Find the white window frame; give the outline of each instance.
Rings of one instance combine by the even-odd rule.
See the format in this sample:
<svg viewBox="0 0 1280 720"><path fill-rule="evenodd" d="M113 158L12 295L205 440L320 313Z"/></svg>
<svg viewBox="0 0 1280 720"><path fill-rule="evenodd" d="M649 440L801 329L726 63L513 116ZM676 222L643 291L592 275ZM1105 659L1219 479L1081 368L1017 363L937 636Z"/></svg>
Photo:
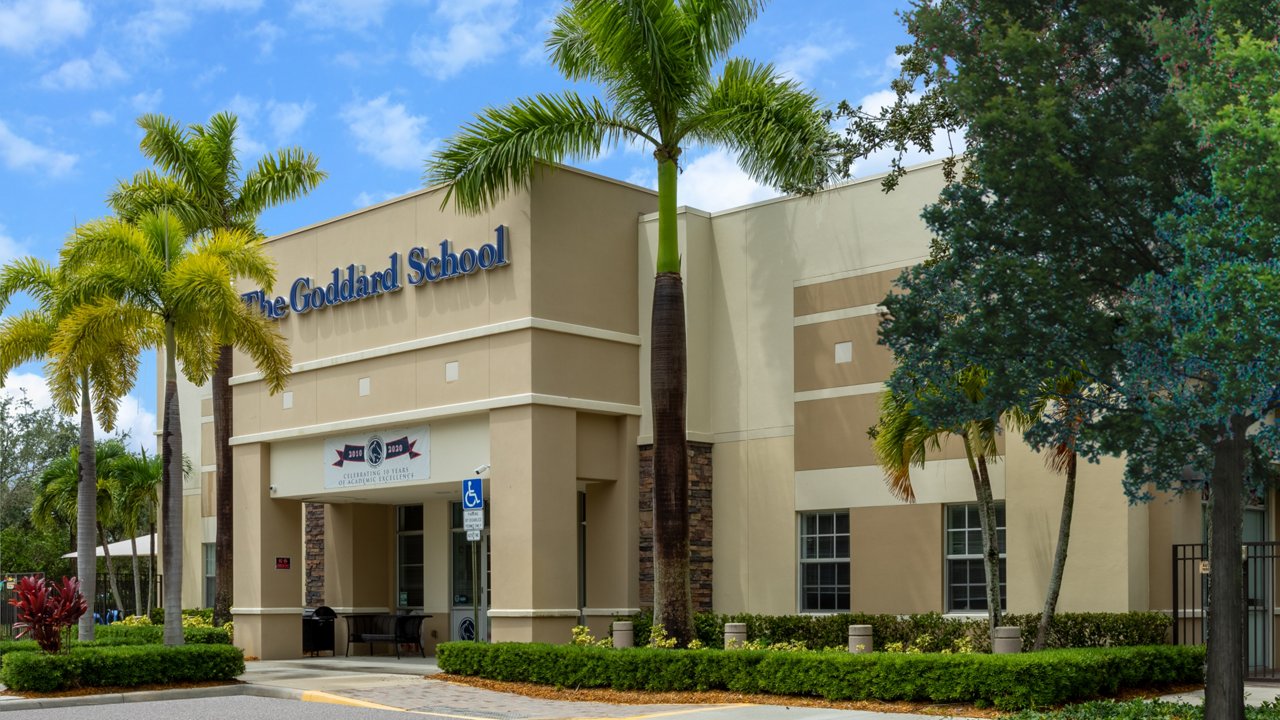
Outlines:
<svg viewBox="0 0 1280 720"><path fill-rule="evenodd" d="M981 526L977 514L978 504L975 502L944 505L943 533L944 539L943 556L944 586L944 612L948 614L966 615L971 614L987 614L987 608L956 608L953 598L953 590L951 578L951 567L952 561L976 562L981 565L984 559L981 550ZM1005 502L996 501L997 523L997 537L1001 547L999 557L1002 562L1001 583L1002 612L1007 612L1008 602L1007 542L1006 520L1003 524L998 520L1005 512ZM970 532L976 530L979 534L979 545L976 552L951 553L951 536L953 532ZM966 523L963 528L951 528L952 508L965 508ZM985 567L982 598L985 604ZM971 526L968 522L971 516L976 524Z"/></svg>
<svg viewBox="0 0 1280 720"><path fill-rule="evenodd" d="M798 612L806 614L827 614L849 612L851 606L850 525L849 509L833 509L835 510L805 511L797 514L797 604ZM806 566L827 564L837 565L843 564L847 584L837 584L829 586L819 585L819 594L823 593L825 588L834 588L837 599L835 608L808 608L805 578ZM832 538L832 551L830 557L823 557L820 549L817 557L806 558L806 539L813 538L818 541L827 537ZM831 516L832 533L821 533L821 516ZM806 519L810 517L816 517L819 526L814 533L806 533ZM843 608L839 607L839 592L842 587L845 591L846 603ZM844 537L846 549L842 557L839 552L839 537ZM844 517L845 533L838 532L840 517Z"/></svg>
<svg viewBox="0 0 1280 720"><path fill-rule="evenodd" d="M422 606L409 604L405 605L400 605L401 580L403 572L406 567L417 567L422 574L423 586L422 584L423 600L425 604L426 578L425 567L426 563L425 540L426 509L423 505L396 505L396 544L395 551L396 555L395 574L395 604L398 609L423 609ZM422 556L423 562L410 565L405 563L401 551L402 538L415 537L422 548ZM422 515L422 527L417 530L401 530L401 514L403 510L411 507L418 507Z"/></svg>

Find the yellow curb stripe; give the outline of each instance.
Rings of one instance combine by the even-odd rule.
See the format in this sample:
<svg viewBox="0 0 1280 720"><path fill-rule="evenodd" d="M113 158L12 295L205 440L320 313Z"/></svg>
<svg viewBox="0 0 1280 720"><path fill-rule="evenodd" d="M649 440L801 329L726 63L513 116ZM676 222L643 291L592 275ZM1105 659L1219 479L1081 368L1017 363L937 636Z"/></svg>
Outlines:
<svg viewBox="0 0 1280 720"><path fill-rule="evenodd" d="M734 704L703 706L692 708L621 717L601 718L580 718L577 720L647 720L651 718L657 718L691 714L704 712L753 706L753 703L738 703Z"/></svg>
<svg viewBox="0 0 1280 720"><path fill-rule="evenodd" d="M405 712L403 708L394 707L333 694L321 691L310 690L303 692L301 700L305 702L314 702L371 709Z"/></svg>

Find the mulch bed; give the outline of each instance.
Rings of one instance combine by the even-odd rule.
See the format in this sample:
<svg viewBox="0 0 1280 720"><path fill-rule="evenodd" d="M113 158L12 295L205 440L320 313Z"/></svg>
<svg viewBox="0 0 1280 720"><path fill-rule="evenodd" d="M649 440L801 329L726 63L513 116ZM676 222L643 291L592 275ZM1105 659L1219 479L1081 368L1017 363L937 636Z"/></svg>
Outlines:
<svg viewBox="0 0 1280 720"><path fill-rule="evenodd" d="M146 691L212 687L228 685L239 685L241 681L215 681L189 682L165 684L151 684L123 687L84 687L44 693L40 692L5 690L0 693L6 696L33 699L56 698L125 693Z"/></svg>
<svg viewBox="0 0 1280 720"><path fill-rule="evenodd" d="M529 683L500 681L442 673L428 678L494 691L516 694L539 699L636 705L645 704L761 704L871 711L885 713L903 713L980 718L998 718L1011 714L989 708L978 708L970 704L944 704L924 702L831 701L820 698L737 693L724 691L657 692L616 690L596 688L560 688ZM1116 699L1152 698L1202 689L1203 685L1186 684L1122 691Z"/></svg>

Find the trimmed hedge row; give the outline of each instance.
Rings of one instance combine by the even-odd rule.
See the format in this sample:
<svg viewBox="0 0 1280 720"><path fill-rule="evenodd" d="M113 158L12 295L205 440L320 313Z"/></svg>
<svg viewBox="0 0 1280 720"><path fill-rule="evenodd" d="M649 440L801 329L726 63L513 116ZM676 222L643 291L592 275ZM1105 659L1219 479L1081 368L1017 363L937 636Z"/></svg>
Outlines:
<svg viewBox="0 0 1280 720"><path fill-rule="evenodd" d="M847 646L847 625L861 624L872 625L874 649L879 650L889 643L899 643L931 653L952 648L965 637L979 653L991 651L986 618L964 619L950 618L938 613L903 616L879 614L799 615L772 616L768 615L698 613L694 619L696 636L707 647L722 648L724 623L746 623L749 640L760 640L767 644L799 641L812 650ZM1047 643L1048 648L1071 648L1157 645L1169 643L1172 624L1170 616L1155 612L1126 613L1057 613L1051 625ZM1003 624L1020 626L1026 648L1033 642L1040 618L1039 614L1010 614L1004 616ZM653 616L646 614L618 618L634 622L636 645L647 645Z"/></svg>
<svg viewBox="0 0 1280 720"><path fill-rule="evenodd" d="M605 687L659 691L723 689L738 692L817 696L835 700L902 700L988 704L1004 709L1033 708L1117 693L1121 688L1203 680L1204 647L1162 646L1060 650L1015 655L813 652L627 649L542 644L451 642L437 646L438 667L449 673L568 687Z"/></svg>
<svg viewBox="0 0 1280 720"><path fill-rule="evenodd" d="M242 652L234 646L213 644L180 646L145 645L76 647L63 654L48 654L37 652L11 652L3 656L0 666L0 681L13 690L45 692L78 687L119 687L192 681L231 680L244 672L245 668Z"/></svg>
<svg viewBox="0 0 1280 720"><path fill-rule="evenodd" d="M1025 711L1009 718L1009 720L1203 720L1203 706L1159 701L1134 700L1129 702L1101 701L1072 705L1059 710L1044 712ZM1259 707L1245 707L1245 720L1280 720L1280 707L1273 703L1264 703Z"/></svg>
<svg viewBox="0 0 1280 720"><path fill-rule="evenodd" d="M97 627L96 632L96 641L105 644L159 644L163 642L163 625L138 625L130 626L118 624ZM226 629L221 627L187 626L182 629L186 644L231 644L232 640Z"/></svg>

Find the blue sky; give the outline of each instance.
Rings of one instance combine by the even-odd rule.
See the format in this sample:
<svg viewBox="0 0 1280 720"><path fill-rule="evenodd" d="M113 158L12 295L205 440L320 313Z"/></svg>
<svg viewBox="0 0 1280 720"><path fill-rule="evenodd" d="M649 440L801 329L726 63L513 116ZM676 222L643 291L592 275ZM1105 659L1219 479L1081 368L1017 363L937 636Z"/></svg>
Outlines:
<svg viewBox="0 0 1280 720"><path fill-rule="evenodd" d="M238 146L243 165L279 146L298 145L316 154L330 178L307 198L262 215L260 226L269 235L312 223L420 188L424 157L479 110L527 94L570 87L546 61L542 42L559 0L59 0L0 0L0 172L0 264L23 254L52 259L74 224L105 215L104 196L116 182L145 167L134 119L143 112L160 112L184 123L201 122L222 109L236 112L243 124ZM807 85L831 105L842 99L874 106L884 102L896 66L894 47L907 39L894 13L906 0L773 0L733 53L770 62ZM713 211L774 196L739 171L732 155L710 148L691 148L684 156L680 203ZM154 360L148 357L138 385L122 407L122 427L149 446L155 425ZM650 154L623 148L577 165L610 176L650 186L656 182ZM6 381L7 388L24 390L39 403L47 398L38 364L17 369ZM871 158L854 169L860 176L884 170L885 158ZM6 312L21 310L27 303L19 297Z"/></svg>

